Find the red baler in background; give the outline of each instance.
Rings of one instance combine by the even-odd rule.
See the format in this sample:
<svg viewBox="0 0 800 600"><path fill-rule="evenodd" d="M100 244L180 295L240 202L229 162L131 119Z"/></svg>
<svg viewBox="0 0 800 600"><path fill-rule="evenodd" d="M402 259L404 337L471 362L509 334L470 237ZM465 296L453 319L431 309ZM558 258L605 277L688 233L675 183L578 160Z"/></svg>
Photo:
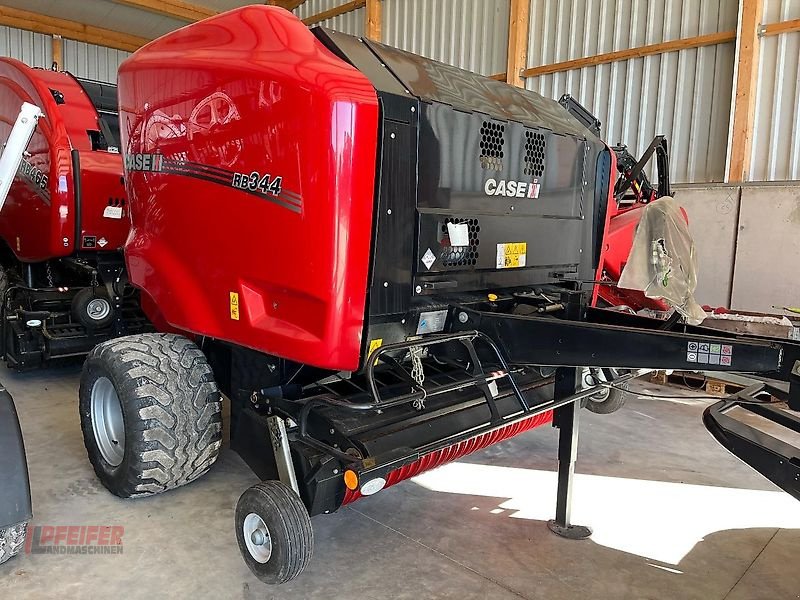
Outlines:
<svg viewBox="0 0 800 600"><path fill-rule="evenodd" d="M126 282L122 250L130 225L121 158L119 151L116 86L76 78L68 73L32 68L12 58L0 58L0 139L6 140L24 101L43 111L0 214L0 295L3 299L0 338L3 357L16 369L32 368L51 358L85 353L98 343L115 335L142 331L144 320L138 311L135 291Z"/></svg>

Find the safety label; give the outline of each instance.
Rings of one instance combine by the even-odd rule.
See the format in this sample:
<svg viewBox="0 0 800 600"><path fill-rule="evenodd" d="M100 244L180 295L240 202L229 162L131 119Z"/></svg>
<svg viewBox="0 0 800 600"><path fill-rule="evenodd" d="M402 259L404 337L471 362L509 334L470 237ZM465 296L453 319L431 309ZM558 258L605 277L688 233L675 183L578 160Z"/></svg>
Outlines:
<svg viewBox="0 0 800 600"><path fill-rule="evenodd" d="M435 262L436 258L431 249L429 247L426 252L421 259L426 268L429 270L433 264Z"/></svg>
<svg viewBox="0 0 800 600"><path fill-rule="evenodd" d="M373 351L381 347L383 343L383 339L381 338L377 338L370 341L367 355L371 355Z"/></svg>
<svg viewBox="0 0 800 600"><path fill-rule="evenodd" d="M704 364L730 366L732 364L733 346L731 345L702 342L693 342L689 341L687 345L687 362Z"/></svg>
<svg viewBox="0 0 800 600"><path fill-rule="evenodd" d="M526 242L519 242L515 243L511 243L497 244L496 265L497 269L524 267L526 266Z"/></svg>
<svg viewBox="0 0 800 600"><path fill-rule="evenodd" d="M457 247L469 246L469 229L467 223L455 223L449 222L447 224L448 234L450 242L450 246Z"/></svg>
<svg viewBox="0 0 800 600"><path fill-rule="evenodd" d="M239 294L236 292L230 292L230 318L233 320L240 320L240 313Z"/></svg>
<svg viewBox="0 0 800 600"><path fill-rule="evenodd" d="M122 219L123 215L123 208L120 206L106 206L102 215L106 218L115 219Z"/></svg>
<svg viewBox="0 0 800 600"><path fill-rule="evenodd" d="M422 312L420 315L416 334L421 335L429 333L435 333L443 331L445 327L448 311L444 310Z"/></svg>

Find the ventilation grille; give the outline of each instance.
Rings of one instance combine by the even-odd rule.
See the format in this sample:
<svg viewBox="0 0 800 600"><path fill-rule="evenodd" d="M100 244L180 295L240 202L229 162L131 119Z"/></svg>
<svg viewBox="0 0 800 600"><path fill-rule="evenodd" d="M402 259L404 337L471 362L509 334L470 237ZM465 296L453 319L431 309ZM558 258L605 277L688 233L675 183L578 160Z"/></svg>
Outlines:
<svg viewBox="0 0 800 600"><path fill-rule="evenodd" d="M124 207L126 203L125 199L124 198L114 197L110 197L108 200L108 206L119 207Z"/></svg>
<svg viewBox="0 0 800 600"><path fill-rule="evenodd" d="M448 234L447 223L462 224L467 224L469 233L469 246L455 246L443 245L441 258L444 267L455 267L476 266L479 255L478 248L480 242L478 236L480 231L480 227L478 219L448 218L440 225L440 243Z"/></svg>
<svg viewBox="0 0 800 600"><path fill-rule="evenodd" d="M545 155L546 143L544 134L531 131L526 131L526 136L524 166L523 171L525 175L539 177L543 175L545 167Z"/></svg>
<svg viewBox="0 0 800 600"><path fill-rule="evenodd" d="M505 125L488 121L484 121L481 128L480 155L480 163L482 168L497 171L501 171L503 167L503 160L504 154L503 150Z"/></svg>

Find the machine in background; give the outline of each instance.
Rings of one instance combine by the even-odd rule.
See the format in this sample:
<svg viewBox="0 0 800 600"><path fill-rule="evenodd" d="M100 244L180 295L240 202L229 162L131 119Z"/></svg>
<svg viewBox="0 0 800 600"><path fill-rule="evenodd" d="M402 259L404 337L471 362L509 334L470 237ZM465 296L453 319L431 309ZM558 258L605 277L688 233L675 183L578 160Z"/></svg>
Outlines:
<svg viewBox="0 0 800 600"><path fill-rule="evenodd" d="M22 104L26 102L39 107L43 114L24 153L0 215L0 296L3 302L0 317L0 353L10 367L20 370L34 368L53 358L85 354L97 343L114 336L142 331L147 324L138 306L138 294L127 282L122 247L130 226L119 144L119 129L116 86L72 77L69 73L33 68L9 57L0 59L0 139L6 140Z"/></svg>

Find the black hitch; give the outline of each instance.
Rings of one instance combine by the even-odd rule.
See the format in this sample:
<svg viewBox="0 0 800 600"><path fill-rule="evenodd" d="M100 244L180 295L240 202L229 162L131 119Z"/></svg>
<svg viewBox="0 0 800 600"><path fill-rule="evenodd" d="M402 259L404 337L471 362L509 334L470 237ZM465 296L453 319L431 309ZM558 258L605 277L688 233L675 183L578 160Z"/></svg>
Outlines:
<svg viewBox="0 0 800 600"><path fill-rule="evenodd" d="M486 334L501 348L510 364L566 366L700 370L777 373L783 364L784 343L738 337L723 337L708 329L702 333L672 331L644 328L642 319L635 319L635 326L561 319L549 316L519 315L478 311L463 307L453 307L452 330L477 330ZM616 321L627 317L611 311L603 311ZM596 318L601 310L592 314Z"/></svg>
<svg viewBox="0 0 800 600"><path fill-rule="evenodd" d="M716 403L705 410L703 416L705 426L715 439L729 451L796 499L800 501L800 449L750 424L745 421L763 420L782 427L800 436L800 419L769 401L759 400L764 396L781 398L783 390L765 382L757 382L734 396Z"/></svg>

